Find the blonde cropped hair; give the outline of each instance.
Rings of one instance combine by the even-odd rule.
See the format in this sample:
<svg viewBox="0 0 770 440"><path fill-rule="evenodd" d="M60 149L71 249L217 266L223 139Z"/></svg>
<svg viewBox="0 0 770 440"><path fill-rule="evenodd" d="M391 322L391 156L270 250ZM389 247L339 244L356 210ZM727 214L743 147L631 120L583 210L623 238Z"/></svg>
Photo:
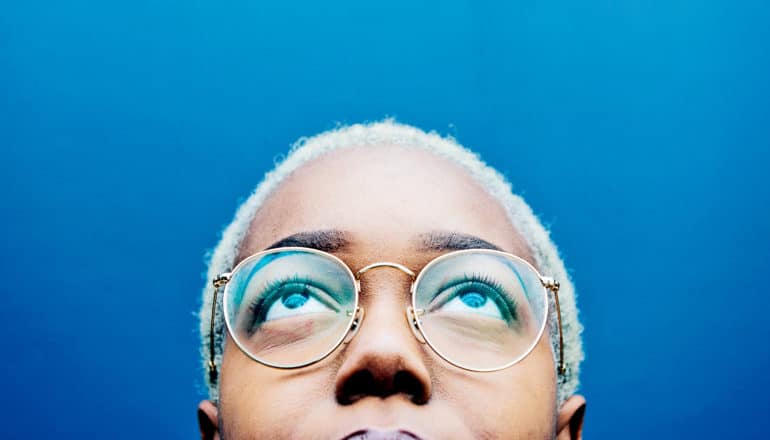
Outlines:
<svg viewBox="0 0 770 440"><path fill-rule="evenodd" d="M390 144L425 150L460 166L493 197L501 204L513 226L524 238L540 271L560 281L559 299L562 318L564 361L566 371L562 376L557 373L557 400L559 405L577 391L580 365L584 357L581 338L582 326L578 318L574 288L556 246L551 240L548 232L522 197L513 193L511 185L503 175L483 162L476 154L460 145L452 137L443 137L434 132L427 133L417 128L387 119L379 122L338 127L308 138L301 138L293 144L288 154L268 172L249 197L239 207L232 222L224 229L220 241L209 255L207 281L203 290L203 299L199 313L202 361L209 397L213 402L218 400L218 382L212 383L208 374L210 340L211 302L214 296L214 289L211 282L217 275L231 269L257 210L271 193L293 172L303 165L326 153L348 147ZM220 371L225 338L225 328L220 295L214 327L214 363ZM558 368L559 338L553 298L550 294L549 331L555 369Z"/></svg>

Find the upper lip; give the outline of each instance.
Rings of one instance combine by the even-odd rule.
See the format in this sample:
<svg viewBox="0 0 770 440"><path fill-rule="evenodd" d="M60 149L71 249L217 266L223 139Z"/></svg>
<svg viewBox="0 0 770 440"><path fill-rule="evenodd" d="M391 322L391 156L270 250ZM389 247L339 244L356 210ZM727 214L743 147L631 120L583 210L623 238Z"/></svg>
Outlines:
<svg viewBox="0 0 770 440"><path fill-rule="evenodd" d="M342 440L423 440L420 436L405 430L388 430L384 431L380 430L363 429L354 432L344 437Z"/></svg>

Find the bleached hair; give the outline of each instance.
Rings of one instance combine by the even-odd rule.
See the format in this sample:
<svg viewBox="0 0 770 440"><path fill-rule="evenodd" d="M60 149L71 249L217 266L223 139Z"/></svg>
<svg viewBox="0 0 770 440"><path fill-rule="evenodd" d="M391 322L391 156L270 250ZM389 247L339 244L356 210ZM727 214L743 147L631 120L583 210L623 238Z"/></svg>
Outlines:
<svg viewBox="0 0 770 440"><path fill-rule="evenodd" d="M293 172L303 165L324 154L335 150L358 146L362 147L387 144L425 150L460 166L501 204L515 229L522 235L529 247L539 271L561 282L559 296L562 320L566 374L557 377L557 405L575 393L579 384L579 368L584 357L581 338L582 326L579 321L573 284L555 245L551 240L548 232L522 197L513 193L511 185L504 176L481 160L477 154L460 145L451 137L443 137L435 132L427 133L414 127L387 119L380 122L342 126L308 138L301 138L293 144L288 154L268 172L247 200L240 205L232 222L223 230L220 241L209 255L208 269L199 316L200 320L201 353L206 386L211 400L218 401L218 384L209 380L208 372L211 307L214 291L211 281L219 274L231 269L256 211L273 191ZM218 295L218 306L214 329L215 357L214 361L220 371L225 338L222 295ZM554 369L558 367L559 339L553 298L550 294L549 333L554 361Z"/></svg>

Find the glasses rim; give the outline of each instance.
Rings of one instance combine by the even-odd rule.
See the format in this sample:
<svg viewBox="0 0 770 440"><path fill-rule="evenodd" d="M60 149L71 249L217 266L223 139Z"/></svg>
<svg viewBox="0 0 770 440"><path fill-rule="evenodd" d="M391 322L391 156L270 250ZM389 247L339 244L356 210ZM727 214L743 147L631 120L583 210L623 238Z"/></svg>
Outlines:
<svg viewBox="0 0 770 440"><path fill-rule="evenodd" d="M549 309L547 290L543 281L543 277L536 268L524 259L508 252L491 249L462 249L443 254L429 261L420 271L412 283L410 290L413 318L418 329L425 341L439 357L458 368L469 371L478 372L490 372L502 370L511 367L527 357L540 341L546 327ZM544 302L542 321L536 336L524 352L513 360L501 366L486 368L476 368L459 364L443 353L432 341L423 327L416 303L417 295L417 288L424 275L430 268L447 259L468 253L496 255L511 258L533 272L540 282L540 293Z"/></svg>
<svg viewBox="0 0 770 440"><path fill-rule="evenodd" d="M341 335L330 348L322 354L308 361L297 364L287 365L283 365L271 362L258 358L242 345L238 338L233 334L229 316L228 301L227 301L230 283L225 284L223 295L223 309L226 328L233 340L241 351L252 359L264 365L275 368L282 369L296 369L306 367L322 360L328 356L340 346L350 331L353 321L358 317L359 303L359 284L352 271L340 258L330 253L311 248L301 247L279 247L258 252L249 256L237 264L230 273L231 276L250 262L269 254L293 251L301 251L316 254L326 258L330 258L338 265L344 268L352 283L355 287L355 299L352 311Z"/></svg>
<svg viewBox="0 0 770 440"><path fill-rule="evenodd" d="M407 308L407 320L419 342L426 343L439 357L455 367L471 372L491 372L506 369L518 363L530 354L540 341L547 325L550 306L548 299L548 290L554 294L559 330L559 360L558 373L565 374L560 306L558 298L559 282L551 278L543 276L535 267L523 258L514 254L500 250L479 248L454 250L435 257L423 266L416 276L409 268L398 263L386 261L377 262L367 265L354 274L351 268L342 260L334 254L313 248L298 246L286 246L259 251L244 258L231 271L220 274L212 282L214 286L210 331L210 356L208 364L211 383L216 382L218 374L215 362L214 334L218 291L223 287L222 298L225 327L240 351L255 361L266 366L279 369L297 369L309 366L323 360L339 348L347 338L352 337L351 331L357 331L356 320L360 321L363 311L359 305L361 289L360 284L360 276L371 269L382 267L389 267L397 269L409 275L412 279L410 288L411 306ZM468 253L498 255L511 258L533 272L540 282L545 303L542 320L537 336L526 350L512 361L498 367L480 369L459 364L441 352L431 340L424 330L416 304L416 295L417 287L428 269L444 260ZM289 251L298 251L315 254L329 259L342 268L349 277L355 288L355 298L353 310L340 336L328 350L310 360L294 365L281 365L258 358L242 345L233 333L229 317L228 298L231 277L249 263L268 254L279 253Z"/></svg>

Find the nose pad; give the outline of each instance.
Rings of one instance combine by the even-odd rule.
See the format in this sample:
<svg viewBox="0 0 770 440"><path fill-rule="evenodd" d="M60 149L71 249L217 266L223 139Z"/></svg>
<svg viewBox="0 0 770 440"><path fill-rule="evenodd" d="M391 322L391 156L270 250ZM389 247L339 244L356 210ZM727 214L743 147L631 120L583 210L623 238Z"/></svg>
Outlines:
<svg viewBox="0 0 770 440"><path fill-rule="evenodd" d="M419 328L419 322L417 316L421 315L423 311L422 309L414 310L411 305L406 308L406 318L409 326L413 334L417 340L421 343L425 344L426 342Z"/></svg>
<svg viewBox="0 0 770 440"><path fill-rule="evenodd" d="M355 316L353 320L350 328L343 342L346 344L350 342L355 335L359 329L361 325L364 318L364 308L360 306L354 311L348 311L349 316L355 313Z"/></svg>

